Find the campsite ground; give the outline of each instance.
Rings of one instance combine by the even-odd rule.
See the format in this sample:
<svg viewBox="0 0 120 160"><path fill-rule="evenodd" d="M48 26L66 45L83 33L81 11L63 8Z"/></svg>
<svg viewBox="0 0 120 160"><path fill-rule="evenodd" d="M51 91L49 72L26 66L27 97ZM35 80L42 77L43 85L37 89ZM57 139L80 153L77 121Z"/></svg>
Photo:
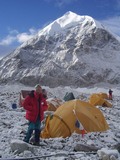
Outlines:
<svg viewBox="0 0 120 160"><path fill-rule="evenodd" d="M18 153L17 151L11 152L11 141L15 140L15 139L19 140L23 140L24 134L27 128L27 122L24 117L25 113L24 109L19 107L18 103L20 90L23 89L31 90L34 88L30 87L24 86L20 84L14 85L8 85L0 86L0 120L1 118L0 125L0 156L3 158L10 158L27 157L40 156L51 155L48 159L57 159L61 160L66 159L70 159L93 160L100 160L98 153L93 154L79 151L75 152L75 147L79 144L83 144L97 147L101 149L104 148L104 152L113 154L111 157L115 158L113 155L116 155L116 149L115 145L120 142L120 105L120 88L112 88L114 97L113 101L109 101L113 106L112 108L108 108L96 106L101 110L105 117L107 122L109 125L110 129L105 132L99 133L99 132L87 134L83 137L80 135L74 133L71 137L63 138L45 139L41 139L42 146L38 147L35 147L33 152L26 150L24 152ZM49 97L58 97L62 100L66 92L70 92L72 91L74 95L80 99L87 101L91 93L97 93L101 92L108 93L109 88L103 86L103 88L98 87L90 88L74 88L66 87L62 88L62 87L55 88L43 87L47 89ZM12 108L12 103L17 103L17 108L15 109ZM120 159L120 155L117 153L118 158L116 159Z"/></svg>

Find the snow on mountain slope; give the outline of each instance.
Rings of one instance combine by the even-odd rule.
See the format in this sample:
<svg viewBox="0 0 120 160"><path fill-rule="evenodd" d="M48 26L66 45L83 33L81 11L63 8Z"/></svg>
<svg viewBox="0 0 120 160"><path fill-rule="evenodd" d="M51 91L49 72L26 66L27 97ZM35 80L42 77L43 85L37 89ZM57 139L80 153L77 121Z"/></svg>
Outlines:
<svg viewBox="0 0 120 160"><path fill-rule="evenodd" d="M101 23L93 19L92 17L88 16L83 16L77 15L77 14L70 11L69 11L66 13L61 17L54 21L50 24L38 32L37 36L32 39L28 41L29 42L23 44L23 46L32 42L32 40L33 40L34 43L34 40L33 39L36 39L36 38L41 36L44 35L48 36L46 35L52 36L57 33L58 34L62 33L62 34L66 32L68 29L77 25L79 25L80 28L84 30L84 25L87 25L90 21L91 25L89 29L90 30L95 27L100 28L104 28Z"/></svg>
<svg viewBox="0 0 120 160"><path fill-rule="evenodd" d="M68 12L64 15L53 22L49 25L39 32L39 36L42 35L48 35L46 34L52 35L57 32L59 33L62 32L71 27L73 27L79 24L81 26L83 25L81 24L86 24L87 22L92 21L94 23L93 26L97 26L96 25L95 21L90 17L88 16L80 16L74 13L69 11L70 12ZM99 22L98 25L100 25Z"/></svg>
<svg viewBox="0 0 120 160"><path fill-rule="evenodd" d="M39 82L43 85L47 85L53 87L61 85L85 86L92 85L98 83L103 82L111 84L120 84L120 72L119 74L120 66L120 43L116 37L106 29L103 25L96 21L92 17L86 16L81 16L76 14L72 12L67 12L67 13L50 24L38 32L38 34L30 40L19 47L13 52L4 58L0 62L0 82L13 82L18 81L25 84L33 85Z"/></svg>

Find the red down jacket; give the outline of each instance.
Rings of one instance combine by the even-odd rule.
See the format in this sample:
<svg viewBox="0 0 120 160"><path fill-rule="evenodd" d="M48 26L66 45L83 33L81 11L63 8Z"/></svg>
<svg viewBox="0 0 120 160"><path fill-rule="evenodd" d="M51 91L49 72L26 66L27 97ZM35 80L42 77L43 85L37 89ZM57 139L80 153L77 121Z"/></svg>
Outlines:
<svg viewBox="0 0 120 160"><path fill-rule="evenodd" d="M23 106L26 111L26 119L32 122L36 122L38 115L39 113L40 115L40 121L42 121L44 117L44 111L47 110L48 106L47 105L46 99L44 98L42 94L39 95L38 96L34 90L33 96L28 95L25 99L23 103ZM38 98L40 98L40 109L39 111L38 102Z"/></svg>

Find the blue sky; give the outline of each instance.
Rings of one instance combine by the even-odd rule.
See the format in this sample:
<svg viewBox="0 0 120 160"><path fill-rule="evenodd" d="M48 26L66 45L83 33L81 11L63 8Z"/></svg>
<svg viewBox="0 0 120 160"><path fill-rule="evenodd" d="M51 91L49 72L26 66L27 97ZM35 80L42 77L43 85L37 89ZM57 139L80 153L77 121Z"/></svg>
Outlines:
<svg viewBox="0 0 120 160"><path fill-rule="evenodd" d="M13 49L22 44L22 43L30 38L37 33L37 31L41 29L56 19L64 15L67 11L71 11L77 14L82 15L88 15L101 22L108 27L113 32L120 36L120 0L0 0L0 57L1 57L7 54Z"/></svg>

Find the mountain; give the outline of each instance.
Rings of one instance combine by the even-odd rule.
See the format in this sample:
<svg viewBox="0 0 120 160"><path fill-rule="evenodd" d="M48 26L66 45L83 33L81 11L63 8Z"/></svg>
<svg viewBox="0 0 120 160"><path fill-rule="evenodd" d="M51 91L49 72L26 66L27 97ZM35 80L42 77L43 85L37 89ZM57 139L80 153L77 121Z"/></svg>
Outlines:
<svg viewBox="0 0 120 160"><path fill-rule="evenodd" d="M19 82L24 84L33 85L39 82L43 85L46 85L51 87L62 86L88 86L102 82L110 84L120 84L120 72L119 74L120 66L120 40L100 23L91 17L87 16L81 16L69 11L61 17L54 21L50 24L38 32L38 34L34 37L19 47L13 52L8 55L1 60L0 61L0 82L8 83L9 82Z"/></svg>

